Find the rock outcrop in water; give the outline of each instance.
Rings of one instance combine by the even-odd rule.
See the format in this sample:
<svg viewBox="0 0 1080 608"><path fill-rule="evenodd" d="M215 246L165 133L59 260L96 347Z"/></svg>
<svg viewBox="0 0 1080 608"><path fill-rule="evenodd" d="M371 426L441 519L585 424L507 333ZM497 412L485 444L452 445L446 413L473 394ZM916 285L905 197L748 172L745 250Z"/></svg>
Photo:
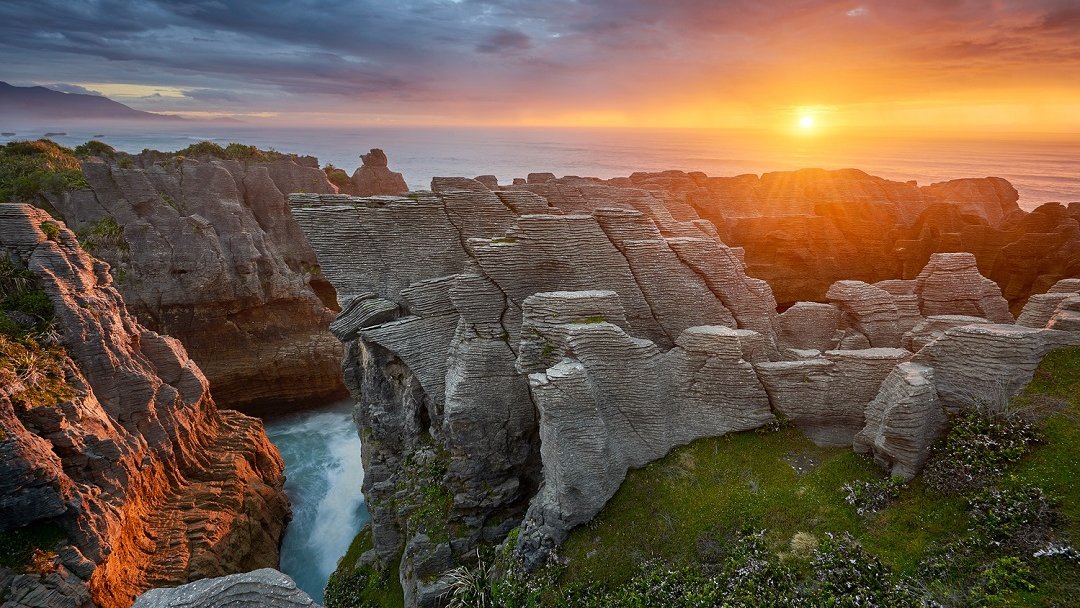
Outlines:
<svg viewBox="0 0 1080 608"><path fill-rule="evenodd" d="M389 564L399 557L407 606L438 606L448 586L447 570L520 525L516 549L529 566L537 566L573 526L590 520L616 491L629 468L638 467L695 438L769 425L781 414L821 444L852 445L901 475L913 475L944 426L945 411L1024 386L1045 353L1055 346L1080 343L1080 333L1045 328L1052 323L1069 325L1076 307L1065 297L1050 314L1045 300L1027 318L1049 319L1036 329L1015 326L1000 289L977 272L971 253L935 256L905 279L878 277L875 283L842 280L824 287L830 302L799 302L780 314L768 283L749 276L745 261L756 253L726 245L712 223L700 219L685 198L666 194L687 175L679 173L653 192L635 187L635 180L596 180L536 174L501 188L491 180L434 178L431 191L399 197L356 198L338 195L294 194L289 201L344 309L332 329L346 344L345 379L357 400L356 418L364 438L365 492L371 512L374 548L361 562ZM1001 221L1011 210L1007 183L977 180L969 186L990 199L986 205L963 205L988 221ZM896 213L918 216L907 204L908 189L878 183ZM834 213L877 213L859 201L846 211L840 197ZM789 206L805 212L807 203L792 195Z"/></svg>
<svg viewBox="0 0 1080 608"><path fill-rule="evenodd" d="M94 158L82 162L89 189L48 196L53 207L76 232L89 251L112 265L116 286L145 327L179 339L205 373L220 404L256 413L339 398L344 392L339 373L341 347L327 329L337 309L332 287L322 278L315 257L288 210L285 194L296 191L336 193L313 157L276 156L234 161L204 154L187 157L146 153L136 157Z"/></svg>
<svg viewBox="0 0 1080 608"><path fill-rule="evenodd" d="M7 607L82 607L127 608L138 594L149 588L274 565L289 509L283 487L283 463L257 419L215 407L203 374L178 341L147 329L129 313L105 264L82 252L74 234L41 210L27 205L0 204L0 255L28 268L53 306L59 351L2 361L0 376L0 532L58 529L67 540L56 547L46 546L33 574L0 569L0 594Z"/></svg>

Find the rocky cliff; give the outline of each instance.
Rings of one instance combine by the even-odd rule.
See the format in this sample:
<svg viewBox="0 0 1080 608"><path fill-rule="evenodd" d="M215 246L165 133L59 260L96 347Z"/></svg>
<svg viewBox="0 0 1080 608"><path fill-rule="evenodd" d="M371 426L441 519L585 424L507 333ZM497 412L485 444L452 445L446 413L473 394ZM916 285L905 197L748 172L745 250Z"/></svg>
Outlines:
<svg viewBox="0 0 1080 608"><path fill-rule="evenodd" d="M933 254L909 279L837 281L826 286L819 302L799 302L779 315L773 290L747 270L753 253L724 243L713 223L700 218L685 198L634 187L633 180L596 180L535 174L502 188L493 179L434 178L431 191L372 198L312 194L292 195L289 202L343 308L331 329L346 344L345 379L358 402L356 416L364 440L365 490L371 512L374 547L360 562L385 567L398 561L407 606L432 606L444 601L450 567L473 556L478 545L499 542L516 527L516 552L531 566L539 565L572 527L590 520L614 494L627 472L697 438L755 428L786 418L820 444L852 445L903 476L918 470L930 443L943 431L946 413L1026 385L1043 355L1056 346L1080 343L1080 334L1072 331L1076 284L1058 283L1061 299L1041 298L1028 326L1016 326L1000 288L980 274L972 253ZM1007 188L990 180L991 208L1007 213Z"/></svg>
<svg viewBox="0 0 1080 608"><path fill-rule="evenodd" d="M808 170L724 177L678 171L639 173L611 182L639 188L681 206L688 206L715 224L723 241L746 249L748 272L769 282L781 304L804 300L823 300L830 285L837 280L856 279L872 283L884 279L914 279L934 252L971 252L975 255L980 273L999 284L1013 311L1018 312L1030 295L1044 292L1059 279L1080 275L1080 204L1046 203L1030 213L1019 210L1017 190L1001 178L960 179L919 187L913 182L894 182L851 169L835 171Z"/></svg>
<svg viewBox="0 0 1080 608"><path fill-rule="evenodd" d="M0 337L0 531L5 540L42 538L55 529L54 540L27 548L29 560L17 570L0 568L0 596L10 608L37 606L127 608L139 593L151 587L175 585L199 578L276 565L280 540L288 513L281 459L256 418L216 408L203 374L178 341L145 328L129 313L106 264L84 253L74 234L42 210L26 205L0 204L0 254L7 269L4 303L42 299L53 324L38 333L20 333L28 317L21 311L1 312L6 330Z"/></svg>
<svg viewBox="0 0 1080 608"><path fill-rule="evenodd" d="M147 328L179 339L207 376L219 404L257 414L344 396L339 372L341 347L327 329L336 309L333 288L322 278L314 255L287 208L286 193L297 191L329 193L336 192L314 158L265 153L244 147L247 154L223 159L196 146L188 156L147 152L135 157L100 150L83 161L82 169L90 188L47 196L53 208L77 234L89 252L111 264L116 284L131 310Z"/></svg>

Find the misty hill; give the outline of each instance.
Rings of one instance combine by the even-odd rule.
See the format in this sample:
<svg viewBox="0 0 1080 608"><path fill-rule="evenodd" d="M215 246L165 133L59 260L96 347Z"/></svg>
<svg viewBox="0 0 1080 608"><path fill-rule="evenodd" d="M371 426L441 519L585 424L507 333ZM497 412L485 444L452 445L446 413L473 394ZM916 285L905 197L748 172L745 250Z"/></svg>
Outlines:
<svg viewBox="0 0 1080 608"><path fill-rule="evenodd" d="M6 120L53 120L99 119L131 120L176 121L185 120L178 116L159 114L137 110L103 96L71 93L65 93L38 86L32 87L19 87L0 81L0 115Z"/></svg>

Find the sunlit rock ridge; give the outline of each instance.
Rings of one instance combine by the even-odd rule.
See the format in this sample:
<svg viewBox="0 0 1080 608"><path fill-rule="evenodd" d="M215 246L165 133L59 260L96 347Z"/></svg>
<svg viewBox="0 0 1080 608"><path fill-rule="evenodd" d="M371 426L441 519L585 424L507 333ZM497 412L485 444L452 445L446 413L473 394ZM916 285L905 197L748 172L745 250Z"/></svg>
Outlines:
<svg viewBox="0 0 1080 608"><path fill-rule="evenodd" d="M906 478L920 469L929 445L944 430L945 411L964 408L993 391L1016 392L1029 382L1042 356L1057 346L1079 343L1080 285L1067 279L1071 258L1026 282L1055 292L1034 298L1017 325L999 286L980 274L977 255L936 243L921 265L878 272L845 257L854 250L822 251L828 270L799 285L778 274L803 301L779 308L772 287L748 270L749 261L797 246L817 247L803 223L848 211L849 188L826 215L800 210L791 233L778 226L761 231L773 240L733 248L676 185L711 178L673 172L607 181L536 174L501 188L493 178L433 178L431 191L365 198L336 194L293 194L290 206L343 307L331 330L345 343L344 379L358 401L356 416L364 442L365 492L371 512L374 547L360 561L387 565L399 558L407 606L440 606L449 584L448 569L474 555L478 543L499 541L519 526L515 550L530 565L539 565L571 528L591 519L614 493L629 471L697 438L760 427L784 418L821 444L849 445ZM878 206L896 222L876 225L879 233L934 212L972 216L984 227L1038 215L1015 210L1015 193L1003 179L965 180L961 202L855 172L822 173L820 183L851 179L915 195L915 201L863 192L851 207L874 216ZM1062 217L1058 250L1076 242L1077 221ZM836 267L851 263L854 277L818 286ZM795 172L741 182L806 180L806 173ZM843 233L835 243L861 243L859 235ZM805 207L806 194L795 192L785 198Z"/></svg>
<svg viewBox="0 0 1080 608"><path fill-rule="evenodd" d="M19 204L0 204L0 256L32 273L55 312L56 357L62 372L51 379L67 388L55 392L55 403L46 403L41 395L50 372L42 371L43 359L7 360L0 370L0 531L56 526L67 540L45 559L42 577L0 568L0 594L5 607L126 608L146 589L276 565L280 540L290 510L283 489L283 463L257 419L215 407L205 376L176 339L148 330L129 313L114 283L107 264L84 253L72 232L39 208Z"/></svg>

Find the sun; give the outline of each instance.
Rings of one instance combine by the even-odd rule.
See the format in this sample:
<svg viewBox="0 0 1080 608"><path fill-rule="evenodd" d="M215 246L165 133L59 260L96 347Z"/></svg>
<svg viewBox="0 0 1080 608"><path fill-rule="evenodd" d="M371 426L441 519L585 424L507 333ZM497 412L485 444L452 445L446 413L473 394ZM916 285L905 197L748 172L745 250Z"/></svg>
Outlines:
<svg viewBox="0 0 1080 608"><path fill-rule="evenodd" d="M804 115L799 118L799 126L805 130L813 128L815 124L815 120L813 116L808 115Z"/></svg>

